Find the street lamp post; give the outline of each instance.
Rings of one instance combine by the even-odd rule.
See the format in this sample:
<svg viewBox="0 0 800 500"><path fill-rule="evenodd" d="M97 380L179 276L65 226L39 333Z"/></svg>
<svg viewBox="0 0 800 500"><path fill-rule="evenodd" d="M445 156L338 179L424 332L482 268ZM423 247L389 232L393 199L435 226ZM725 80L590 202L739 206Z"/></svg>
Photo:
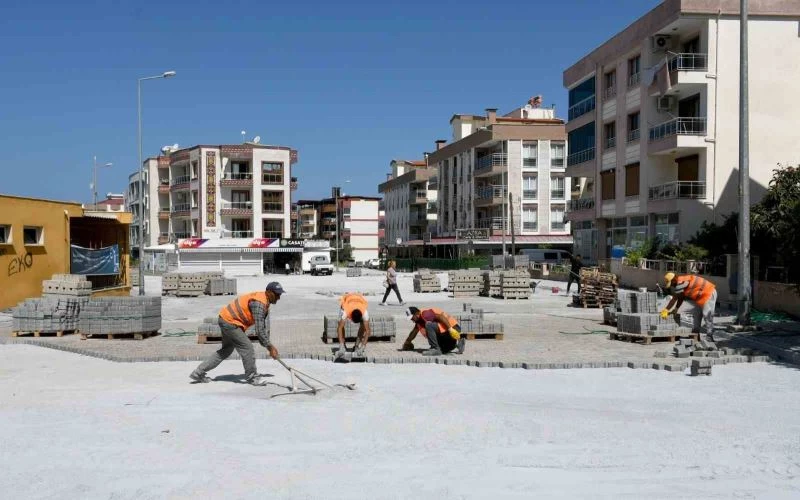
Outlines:
<svg viewBox="0 0 800 500"><path fill-rule="evenodd" d="M141 85L142 81L172 77L176 75L176 71L166 71L160 75L140 78L137 81L137 100L138 138L139 184L140 210L140 215L138 225L139 271L139 296L145 295L143 247L144 242L143 231L144 207L143 173L142 150L142 122L141 99Z"/></svg>
<svg viewBox="0 0 800 500"><path fill-rule="evenodd" d="M93 158L93 180L92 184L93 194L93 209L97 211L97 170L98 166L97 163L97 158L95 155ZM103 164L102 167L111 167L113 164L110 162Z"/></svg>
<svg viewBox="0 0 800 500"><path fill-rule="evenodd" d="M340 231L339 214L339 198L341 195L341 186L336 186L332 188L334 196L335 202L335 207L336 241L336 245L335 254L336 260L335 267L338 272L339 256L339 250L340 244L339 235ZM350 183L350 180L346 180L345 183Z"/></svg>

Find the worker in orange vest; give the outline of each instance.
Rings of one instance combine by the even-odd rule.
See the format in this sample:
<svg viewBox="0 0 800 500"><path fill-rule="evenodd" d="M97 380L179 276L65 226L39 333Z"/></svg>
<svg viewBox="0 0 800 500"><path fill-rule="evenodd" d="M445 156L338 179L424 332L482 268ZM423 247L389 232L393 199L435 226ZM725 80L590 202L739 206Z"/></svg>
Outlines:
<svg viewBox="0 0 800 500"><path fill-rule="evenodd" d="M461 329L456 319L437 308L432 308L421 310L416 307L409 307L405 314L415 325L403 345L403 350L414 350L413 341L418 332L427 338L430 348L421 353L425 356L435 356L455 350L460 354L464 353L465 346L465 338L461 336Z"/></svg>
<svg viewBox="0 0 800 500"><path fill-rule="evenodd" d="M664 278L668 293L672 295L672 299L661 312L661 317L665 319L672 313L676 313L686 299L695 306L693 313L693 333L700 333L702 320L705 319L705 332L709 339L713 342L713 322L718 294L715 285L710 281L696 275L678 275L669 271Z"/></svg>
<svg viewBox="0 0 800 500"><path fill-rule="evenodd" d="M371 331L369 321L369 314L367 308L368 304L366 299L363 295L356 293L347 293L339 299L340 307L340 313L337 330L339 345L339 349L336 354L337 359L344 357L346 353L345 336L345 325L348 320L359 325L358 333L353 355L358 358L364 357L364 353Z"/></svg>
<svg viewBox="0 0 800 500"><path fill-rule="evenodd" d="M285 289L277 282L269 282L264 292L255 292L242 295L220 310L218 320L222 333L222 347L193 371L190 375L190 379L199 383L206 383L212 381L205 373L215 368L235 350L240 354L245 371L245 377L247 382L253 385L263 385L267 382L257 374L254 348L245 331L253 325L260 342L268 351L273 360L278 358L278 350L270 341L270 332L267 326L267 322L270 306L278 302Z"/></svg>

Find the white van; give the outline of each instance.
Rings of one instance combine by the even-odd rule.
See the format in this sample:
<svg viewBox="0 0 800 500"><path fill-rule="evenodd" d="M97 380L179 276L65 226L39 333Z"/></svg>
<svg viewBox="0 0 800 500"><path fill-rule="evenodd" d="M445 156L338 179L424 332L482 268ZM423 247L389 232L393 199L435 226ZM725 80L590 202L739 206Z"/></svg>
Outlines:
<svg viewBox="0 0 800 500"><path fill-rule="evenodd" d="M528 256L530 262L553 264L559 264L565 261L569 261L570 253L564 250L548 249L522 249L521 253Z"/></svg>

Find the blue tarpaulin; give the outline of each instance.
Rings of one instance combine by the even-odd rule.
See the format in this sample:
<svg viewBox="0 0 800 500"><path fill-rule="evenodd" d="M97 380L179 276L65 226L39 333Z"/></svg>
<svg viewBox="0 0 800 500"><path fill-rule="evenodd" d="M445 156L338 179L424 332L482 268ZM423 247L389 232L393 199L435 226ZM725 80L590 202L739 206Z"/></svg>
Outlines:
<svg viewBox="0 0 800 500"><path fill-rule="evenodd" d="M75 245L71 245L71 273L83 275L118 275L120 272L119 246L115 245L99 249L91 249L80 247Z"/></svg>

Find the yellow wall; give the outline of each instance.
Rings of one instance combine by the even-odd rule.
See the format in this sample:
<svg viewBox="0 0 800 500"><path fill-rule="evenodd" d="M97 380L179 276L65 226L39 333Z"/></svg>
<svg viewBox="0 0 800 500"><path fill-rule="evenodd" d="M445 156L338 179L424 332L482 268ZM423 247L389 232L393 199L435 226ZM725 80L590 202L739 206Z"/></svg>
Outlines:
<svg viewBox="0 0 800 500"><path fill-rule="evenodd" d="M12 307L27 298L40 297L42 292L42 281L51 278L53 274L68 272L70 264L70 249L69 217L78 217L84 214L80 204L0 195L0 225L11 225L11 244L0 244L0 310ZM23 226L43 226L43 236L42 245L29 246L24 244L23 235Z"/></svg>

